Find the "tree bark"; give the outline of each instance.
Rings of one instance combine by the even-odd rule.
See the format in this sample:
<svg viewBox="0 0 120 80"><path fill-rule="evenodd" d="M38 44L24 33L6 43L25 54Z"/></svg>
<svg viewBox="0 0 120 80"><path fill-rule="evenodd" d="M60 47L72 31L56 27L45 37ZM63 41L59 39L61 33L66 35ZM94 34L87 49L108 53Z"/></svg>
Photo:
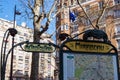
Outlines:
<svg viewBox="0 0 120 80"><path fill-rule="evenodd" d="M33 52L32 55L32 60L31 69L31 73L30 80L38 80L39 70L39 53ZM39 29L39 25L41 25L34 22L34 27L35 25L34 30L34 36L33 41L34 43L38 43L40 40L40 36L38 35Z"/></svg>
<svg viewBox="0 0 120 80"><path fill-rule="evenodd" d="M34 43L38 43L40 40L40 35L38 34L40 31L40 27L41 25L39 21L37 20L40 18L38 18L40 15L39 10L40 12L40 5L39 0L36 0L35 5L33 9L34 16L33 19L34 32L33 41ZM39 70L39 53L35 52L33 52L32 55L32 60L31 67L31 71L30 80L38 80ZM37 21L38 21L38 22L37 23Z"/></svg>

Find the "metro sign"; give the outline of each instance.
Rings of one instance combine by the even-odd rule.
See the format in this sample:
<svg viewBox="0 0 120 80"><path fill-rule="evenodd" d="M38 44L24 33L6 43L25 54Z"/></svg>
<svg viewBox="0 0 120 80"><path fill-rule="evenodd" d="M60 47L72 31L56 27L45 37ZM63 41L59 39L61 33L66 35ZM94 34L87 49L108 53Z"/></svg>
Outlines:
<svg viewBox="0 0 120 80"><path fill-rule="evenodd" d="M96 42L90 41L91 42L87 41L69 41L65 43L65 46L72 51L83 52L89 52L102 53L108 53L113 47L111 45L104 43L100 42Z"/></svg>
<svg viewBox="0 0 120 80"><path fill-rule="evenodd" d="M37 52L46 53L50 53L54 52L55 49L54 46L51 45L46 43L29 43L24 46L24 50L27 52Z"/></svg>

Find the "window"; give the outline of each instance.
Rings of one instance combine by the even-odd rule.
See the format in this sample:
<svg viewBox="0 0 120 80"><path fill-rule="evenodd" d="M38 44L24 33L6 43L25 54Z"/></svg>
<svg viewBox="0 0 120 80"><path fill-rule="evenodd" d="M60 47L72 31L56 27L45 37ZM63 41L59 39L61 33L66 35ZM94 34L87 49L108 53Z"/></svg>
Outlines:
<svg viewBox="0 0 120 80"><path fill-rule="evenodd" d="M0 22L0 26L3 26L3 22L1 20Z"/></svg>
<svg viewBox="0 0 120 80"><path fill-rule="evenodd" d="M20 41L24 41L24 38L23 37L19 37Z"/></svg>
<svg viewBox="0 0 120 80"><path fill-rule="evenodd" d="M86 24L85 22L86 26L90 25L90 21L88 20L86 20Z"/></svg>
<svg viewBox="0 0 120 80"><path fill-rule="evenodd" d="M51 54L48 54L48 57L51 57Z"/></svg>
<svg viewBox="0 0 120 80"><path fill-rule="evenodd" d="M72 31L73 32L78 31L78 25L74 25Z"/></svg>
<svg viewBox="0 0 120 80"><path fill-rule="evenodd" d="M62 11L61 15L61 19L64 19L64 13Z"/></svg>
<svg viewBox="0 0 120 80"><path fill-rule="evenodd" d="M18 63L18 68L23 68L23 64L22 63Z"/></svg>
<svg viewBox="0 0 120 80"><path fill-rule="evenodd" d="M67 30L69 29L67 24L64 25L66 31Z"/></svg>
<svg viewBox="0 0 120 80"><path fill-rule="evenodd" d="M25 55L25 59L29 59L29 58L28 54L26 57Z"/></svg>
<svg viewBox="0 0 120 80"><path fill-rule="evenodd" d="M61 31L63 31L64 30L64 26L62 24L61 26Z"/></svg>
<svg viewBox="0 0 120 80"><path fill-rule="evenodd" d="M18 77L18 78L15 79L17 80L22 80L22 79Z"/></svg>
<svg viewBox="0 0 120 80"><path fill-rule="evenodd" d="M25 63L25 67L26 69L29 68L29 65Z"/></svg>
<svg viewBox="0 0 120 80"><path fill-rule="evenodd" d="M69 29L68 24L63 24L65 25L61 25L61 31L66 30L68 30Z"/></svg>
<svg viewBox="0 0 120 80"><path fill-rule="evenodd" d="M64 4L64 7L67 8L68 2L67 4L67 0Z"/></svg>
<svg viewBox="0 0 120 80"><path fill-rule="evenodd" d="M117 34L120 33L120 24L116 24L116 28L115 29Z"/></svg>
<svg viewBox="0 0 120 80"><path fill-rule="evenodd" d="M58 1L56 2L60 4L60 0L56 0Z"/></svg>
<svg viewBox="0 0 120 80"><path fill-rule="evenodd" d="M29 59L28 61L26 58L25 63L29 63Z"/></svg>
<svg viewBox="0 0 120 80"><path fill-rule="evenodd" d="M99 4L99 8L102 9L103 9L104 1L100 1Z"/></svg>
<svg viewBox="0 0 120 80"><path fill-rule="evenodd" d="M40 54L42 55L40 56L44 58L45 55L44 54Z"/></svg>
<svg viewBox="0 0 120 80"><path fill-rule="evenodd" d="M114 0L115 5L116 4L119 4L120 2L120 0Z"/></svg>
<svg viewBox="0 0 120 80"><path fill-rule="evenodd" d="M117 42L118 45L118 49L120 49L120 39L118 39Z"/></svg>
<svg viewBox="0 0 120 80"><path fill-rule="evenodd" d="M25 71L25 75L28 75L28 71Z"/></svg>
<svg viewBox="0 0 120 80"><path fill-rule="evenodd" d="M6 27L8 27L8 24L3 25Z"/></svg>
<svg viewBox="0 0 120 80"><path fill-rule="evenodd" d="M90 10L90 5L86 5L88 6L85 6L85 10L88 11Z"/></svg>
<svg viewBox="0 0 120 80"><path fill-rule="evenodd" d="M119 18L120 16L120 10L114 10L114 14L115 18Z"/></svg>
<svg viewBox="0 0 120 80"><path fill-rule="evenodd" d="M69 17L68 13L69 15L68 11L65 11L64 14L64 18L67 18L65 19L69 18Z"/></svg>
<svg viewBox="0 0 120 80"><path fill-rule="evenodd" d="M28 34L26 33L24 33L24 36L28 37Z"/></svg>
<svg viewBox="0 0 120 80"><path fill-rule="evenodd" d="M21 33L22 32L18 31L18 35L21 35Z"/></svg>
<svg viewBox="0 0 120 80"><path fill-rule="evenodd" d="M71 0L71 5L75 4L74 3L74 2L75 1Z"/></svg>
<svg viewBox="0 0 120 80"><path fill-rule="evenodd" d="M86 2L86 0L81 0L81 4L82 3Z"/></svg>
<svg viewBox="0 0 120 80"><path fill-rule="evenodd" d="M23 61L23 57L21 56L20 55L18 60L20 61Z"/></svg>
<svg viewBox="0 0 120 80"><path fill-rule="evenodd" d="M22 70L17 70L18 74L21 74L22 72Z"/></svg>
<svg viewBox="0 0 120 80"><path fill-rule="evenodd" d="M87 2L88 1L92 1L90 0L81 0L81 3Z"/></svg>

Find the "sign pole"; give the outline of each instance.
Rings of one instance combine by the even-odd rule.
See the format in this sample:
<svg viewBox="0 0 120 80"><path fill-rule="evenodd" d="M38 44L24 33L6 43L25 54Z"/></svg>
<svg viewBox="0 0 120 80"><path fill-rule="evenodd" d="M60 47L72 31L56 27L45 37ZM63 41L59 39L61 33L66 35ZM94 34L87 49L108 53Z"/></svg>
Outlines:
<svg viewBox="0 0 120 80"><path fill-rule="evenodd" d="M63 80L64 73L63 72L63 56L62 49L61 48L63 47L60 47L59 60L59 80Z"/></svg>

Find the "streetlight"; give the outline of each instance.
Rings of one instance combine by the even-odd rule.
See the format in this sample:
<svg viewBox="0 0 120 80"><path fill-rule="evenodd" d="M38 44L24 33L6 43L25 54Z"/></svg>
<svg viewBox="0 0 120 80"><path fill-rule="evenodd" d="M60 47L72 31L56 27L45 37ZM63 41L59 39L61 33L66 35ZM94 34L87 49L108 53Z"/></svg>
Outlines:
<svg viewBox="0 0 120 80"><path fill-rule="evenodd" d="M14 29L15 27L15 23L16 15L20 15L21 13L17 11L16 10L16 6L15 4L14 13L14 19L13 28L11 29L10 30L10 34L12 37L12 48L14 45L14 38L17 33L17 31L18 30ZM11 59L10 72L10 80L14 80L12 79L13 67L13 59L14 49L12 49L11 55Z"/></svg>

